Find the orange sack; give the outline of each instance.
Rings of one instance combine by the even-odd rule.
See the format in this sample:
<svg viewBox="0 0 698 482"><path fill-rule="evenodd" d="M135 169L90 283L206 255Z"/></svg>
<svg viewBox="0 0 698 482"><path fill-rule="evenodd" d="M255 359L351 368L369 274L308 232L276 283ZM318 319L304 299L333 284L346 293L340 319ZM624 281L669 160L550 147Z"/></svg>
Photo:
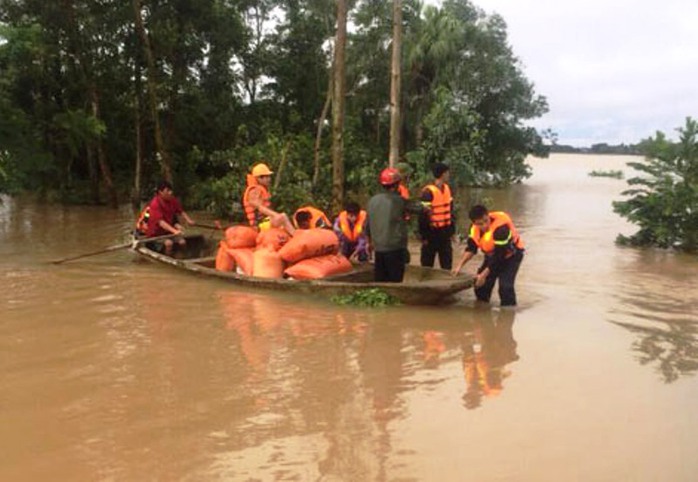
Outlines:
<svg viewBox="0 0 698 482"><path fill-rule="evenodd" d="M289 263L294 263L309 258L325 255L338 253L339 247L339 240L336 234L331 230L319 228L304 230L296 230L291 240L282 247L279 252L283 260Z"/></svg>
<svg viewBox="0 0 698 482"><path fill-rule="evenodd" d="M256 229L250 226L245 226L239 225L227 228L225 232L225 236L227 247L232 249L241 248L250 248L255 247L257 235L258 233Z"/></svg>
<svg viewBox="0 0 698 482"><path fill-rule="evenodd" d="M228 253L234 258L236 265L245 275L252 276L254 263L253 258L254 251L253 248L237 248L235 249L229 249Z"/></svg>
<svg viewBox="0 0 698 482"><path fill-rule="evenodd" d="M216 270L227 272L235 270L235 262L232 256L229 255L227 246L225 241L221 241L217 253L215 262L215 266Z"/></svg>
<svg viewBox="0 0 698 482"><path fill-rule="evenodd" d="M253 270L252 272L255 277L266 278L283 278L283 261L278 253L268 246L264 246L256 250L253 255Z"/></svg>
<svg viewBox="0 0 698 482"><path fill-rule="evenodd" d="M298 280L305 280L322 278L328 276L349 272L353 269L351 262L345 256L334 254L310 258L300 261L285 270L286 275Z"/></svg>
<svg viewBox="0 0 698 482"><path fill-rule="evenodd" d="M257 235L256 242L257 247L267 246L271 247L275 251L277 251L289 241L291 237L283 228L271 228L261 232Z"/></svg>

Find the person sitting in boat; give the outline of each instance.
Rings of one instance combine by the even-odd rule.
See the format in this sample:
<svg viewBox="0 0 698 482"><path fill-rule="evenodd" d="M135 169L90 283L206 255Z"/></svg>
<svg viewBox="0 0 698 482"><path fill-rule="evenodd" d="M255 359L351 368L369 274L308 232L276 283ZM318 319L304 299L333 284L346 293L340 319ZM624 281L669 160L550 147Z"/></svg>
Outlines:
<svg viewBox="0 0 698 482"><path fill-rule="evenodd" d="M356 202L348 202L343 210L335 220L333 228L340 240L340 253L348 258L352 261L367 262L369 259L368 240L366 234L366 230L367 214L365 210L361 210L359 206Z"/></svg>
<svg viewBox="0 0 698 482"><path fill-rule="evenodd" d="M476 205L471 208L469 215L472 224L470 229L466 248L459 262L452 270L452 275L457 275L466 263L476 255L479 249L486 255L482 265L478 268L474 291L477 299L483 302L489 302L495 282L499 281L499 294L502 307L516 307L515 279L524 256L524 244L510 216L504 212L491 212L485 207L481 205Z"/></svg>
<svg viewBox="0 0 698 482"><path fill-rule="evenodd" d="M260 231L269 229L271 227L278 227L283 228L291 235L295 232L295 228L285 213L278 213L272 209L271 196L269 189L271 182L271 177L273 173L265 163L259 163L252 167L251 173L247 175L247 186L243 195L243 206L248 223L253 227L257 227Z"/></svg>
<svg viewBox="0 0 698 482"><path fill-rule="evenodd" d="M330 222L326 215L320 210L312 206L308 205L297 209L293 216L293 220L294 226L298 229L325 228L330 228L331 226Z"/></svg>
<svg viewBox="0 0 698 482"><path fill-rule="evenodd" d="M175 243L181 248L185 246L186 240L182 235L184 230L178 219L182 219L190 226L194 225L195 221L184 211L180 202L174 195L172 184L166 181L162 181L157 187L156 194L141 214L138 223L137 230L144 234L147 238L171 234L177 235L176 237L164 240L162 244L166 255L171 255Z"/></svg>

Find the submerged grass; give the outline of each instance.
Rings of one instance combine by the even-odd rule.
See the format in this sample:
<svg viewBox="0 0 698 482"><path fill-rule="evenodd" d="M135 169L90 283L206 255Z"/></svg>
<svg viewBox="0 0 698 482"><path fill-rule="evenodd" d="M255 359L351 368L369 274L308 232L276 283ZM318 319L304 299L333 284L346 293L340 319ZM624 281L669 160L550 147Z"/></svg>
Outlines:
<svg viewBox="0 0 698 482"><path fill-rule="evenodd" d="M359 290L349 295L339 295L331 297L331 301L340 305L344 305L366 307L380 307L398 305L399 303L398 299L392 296L378 288L372 288Z"/></svg>

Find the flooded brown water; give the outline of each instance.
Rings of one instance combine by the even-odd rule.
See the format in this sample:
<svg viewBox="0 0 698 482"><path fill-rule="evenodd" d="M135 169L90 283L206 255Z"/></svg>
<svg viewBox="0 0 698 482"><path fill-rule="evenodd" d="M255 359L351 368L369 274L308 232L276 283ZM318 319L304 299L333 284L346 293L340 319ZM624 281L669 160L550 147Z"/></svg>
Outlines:
<svg viewBox="0 0 698 482"><path fill-rule="evenodd" d="M46 206L7 198L0 206L0 480L324 480L495 480L692 481L698 479L698 400L698 258L670 252L621 248L612 243L617 233L634 230L613 213L610 204L626 186L624 181L586 176L592 169L623 169L628 157L557 156L533 161L534 177L508 190L471 193L492 198L495 208L510 211L529 247L517 281L520 306L515 312L474 306L472 292L466 292L454 306L359 309L339 307L323 299L241 290L222 282L195 277L137 259L127 250L57 266L45 262L122 242L131 223L131 213L100 208Z"/></svg>

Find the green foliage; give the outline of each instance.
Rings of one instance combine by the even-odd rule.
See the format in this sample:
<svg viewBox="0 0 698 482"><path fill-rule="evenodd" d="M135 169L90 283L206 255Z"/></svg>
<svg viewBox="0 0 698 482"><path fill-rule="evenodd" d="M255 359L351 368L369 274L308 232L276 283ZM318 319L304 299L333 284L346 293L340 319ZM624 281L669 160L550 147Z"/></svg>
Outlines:
<svg viewBox="0 0 698 482"><path fill-rule="evenodd" d="M652 138L644 140L641 145L646 157L645 162L631 162L627 164L642 174L627 181L631 188L622 193L631 198L613 203L614 211L640 227L638 232L629 237L619 236L618 243L636 246L656 246L664 248L673 247L693 251L698 250L698 122L688 117L685 126L679 129L680 139L677 143L670 142L663 133L659 132Z"/></svg>
<svg viewBox="0 0 698 482"><path fill-rule="evenodd" d="M400 304L398 300L378 288L371 288L358 290L349 295L339 295L331 297L331 301L337 304L342 305L365 307L382 307Z"/></svg>
<svg viewBox="0 0 698 482"><path fill-rule="evenodd" d="M623 179L624 176L622 170L593 170L588 173L588 176L593 177L606 177L618 179Z"/></svg>
<svg viewBox="0 0 698 482"><path fill-rule="evenodd" d="M64 199L99 202L100 189L104 193L103 167L109 168L120 191L130 191L134 181L137 152L141 153L142 196L146 197L161 175L147 85L151 80L157 100L157 116L179 194L190 208L202 208L234 218L241 216L240 199L249 167L263 158L277 170L283 165L280 183L273 191L276 208L289 212L309 201L324 209L329 205L331 180L329 127L332 118L326 119L319 148L319 181L313 185L316 129L330 80L336 4L322 0L249 0L242 2L199 0L142 1L142 16L156 71L151 75L146 66L146 48L134 31L134 2L0 0L0 189L6 191L28 190L58 194ZM508 45L503 19L487 15L465 0L449 0L441 7L424 7L420 0L404 0L403 142L406 160L415 168L414 184L427 180L430 164L438 160L451 163L455 181L462 184L506 184L526 177L525 155L540 148L540 136L524 122L545 112L545 100L535 94ZM363 0L349 3L355 28L349 35L346 59L347 84L344 140L346 187L350 197L365 198L377 187L376 175L387 164L392 11L391 1Z"/></svg>

